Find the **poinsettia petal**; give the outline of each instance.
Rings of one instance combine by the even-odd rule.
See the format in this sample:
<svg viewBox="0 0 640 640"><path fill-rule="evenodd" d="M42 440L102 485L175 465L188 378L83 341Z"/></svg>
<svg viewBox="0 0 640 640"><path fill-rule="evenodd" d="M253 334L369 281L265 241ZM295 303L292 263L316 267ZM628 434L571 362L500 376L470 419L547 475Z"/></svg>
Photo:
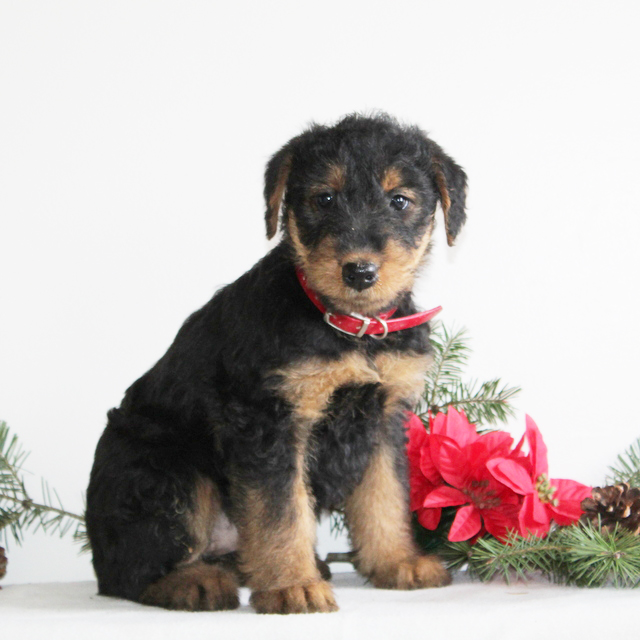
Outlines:
<svg viewBox="0 0 640 640"><path fill-rule="evenodd" d="M447 410L446 429L444 435L451 438L461 447L463 447L476 441L479 437L476 430L475 426L468 422L467 418L463 412L458 412L453 406L449 406Z"/></svg>
<svg viewBox="0 0 640 640"><path fill-rule="evenodd" d="M445 435L447 417L445 413L439 412L435 417L430 414L429 417L429 434Z"/></svg>
<svg viewBox="0 0 640 640"><path fill-rule="evenodd" d="M551 516L556 523L561 526L567 526L573 524L579 520L583 513L580 503L576 501L565 501L556 506L550 504L548 508Z"/></svg>
<svg viewBox="0 0 640 640"><path fill-rule="evenodd" d="M437 485L442 483L442 478L440 473L433 461L430 444L430 440L432 436L428 435L427 434L424 445L420 453L419 466L421 472L432 484Z"/></svg>
<svg viewBox="0 0 640 640"><path fill-rule="evenodd" d="M448 483L457 487L464 487L468 473L467 457L455 441L445 436L431 435L430 440L431 456L434 463L443 479Z"/></svg>
<svg viewBox="0 0 640 640"><path fill-rule="evenodd" d="M463 452L467 459L466 477L476 479L484 471L486 463L489 457L489 453L481 440L475 442L464 446Z"/></svg>
<svg viewBox="0 0 640 640"><path fill-rule="evenodd" d="M516 493L523 495L529 494L535 491L535 488L531 478L524 467L520 463L515 460L504 458L495 458L487 462L487 468L495 479Z"/></svg>
<svg viewBox="0 0 640 640"><path fill-rule="evenodd" d="M553 497L562 500L575 500L580 502L591 495L592 491L592 487L587 486L576 481L564 479L551 479L549 483L557 489Z"/></svg>
<svg viewBox="0 0 640 640"><path fill-rule="evenodd" d="M513 443L513 439L510 434L504 431L497 430L483 434L480 436L479 440L488 452L490 457L493 457L502 454L507 456Z"/></svg>
<svg viewBox="0 0 640 640"><path fill-rule="evenodd" d="M536 424L530 416L526 415L526 435L530 450L530 459L532 464L533 476L537 479L540 475L548 473L547 448L542 438L542 436Z"/></svg>
<svg viewBox="0 0 640 640"><path fill-rule="evenodd" d="M469 498L462 492L452 487L441 485L429 493L426 497L423 503L422 507L438 507L457 506L469 503Z"/></svg>
<svg viewBox="0 0 640 640"><path fill-rule="evenodd" d="M449 531L448 538L451 541L462 541L467 540L477 534L482 525L480 514L475 505L468 505L458 509L454 520Z"/></svg>
<svg viewBox="0 0 640 640"><path fill-rule="evenodd" d="M555 506L552 502L547 506L554 520L561 526L567 526L574 523L579 519L583 512L581 505L582 500L583 500L591 495L592 488L577 482L570 480L551 479L551 483L557 490L552 497L559 502Z"/></svg>
<svg viewBox="0 0 640 640"><path fill-rule="evenodd" d="M437 529L441 516L442 508L420 508L417 512L417 518L419 523L425 528L431 530Z"/></svg>
<svg viewBox="0 0 640 640"><path fill-rule="evenodd" d="M427 431L422 421L416 414L411 412L407 412L407 419L405 423L405 428L409 436L413 436L413 439L417 442L418 446L420 443L421 445L420 438L426 435Z"/></svg>
<svg viewBox="0 0 640 640"><path fill-rule="evenodd" d="M415 511L419 508L421 508L426 497L433 489L434 485L430 482L418 471L417 473L410 473L409 479L410 493L410 510Z"/></svg>
<svg viewBox="0 0 640 640"><path fill-rule="evenodd" d="M517 444L514 448L512 453L518 456L521 454L521 451L524 444L526 438L526 434L523 434L521 438L518 442Z"/></svg>
<svg viewBox="0 0 640 640"><path fill-rule="evenodd" d="M426 430L422 422L415 413L409 413L409 417L405 424L407 438L407 453L410 459L414 458L416 455L419 459L419 454L427 434Z"/></svg>
<svg viewBox="0 0 640 640"><path fill-rule="evenodd" d="M537 494L530 494L525 496L519 515L520 532L522 536L527 536L531 534L542 537L548 533L550 525L550 517L545 507L541 502Z"/></svg>
<svg viewBox="0 0 640 640"><path fill-rule="evenodd" d="M509 450L512 440L508 433L506 439L499 437L501 436L487 438L487 436L493 436L493 434L483 434L477 441L464 447L464 452L469 462L467 477L475 477L484 473L486 467L487 461L494 457L505 457L509 455Z"/></svg>
<svg viewBox="0 0 640 640"><path fill-rule="evenodd" d="M518 512L519 514L519 504L517 505L502 505L497 508L481 510L481 514L485 527L489 533L499 540L505 540L510 531L518 531L519 527Z"/></svg>
<svg viewBox="0 0 640 640"><path fill-rule="evenodd" d="M406 416L405 425L407 429L411 428L413 426L417 426L421 428L426 431L422 422L420 418L415 413L410 411L406 411L405 414Z"/></svg>

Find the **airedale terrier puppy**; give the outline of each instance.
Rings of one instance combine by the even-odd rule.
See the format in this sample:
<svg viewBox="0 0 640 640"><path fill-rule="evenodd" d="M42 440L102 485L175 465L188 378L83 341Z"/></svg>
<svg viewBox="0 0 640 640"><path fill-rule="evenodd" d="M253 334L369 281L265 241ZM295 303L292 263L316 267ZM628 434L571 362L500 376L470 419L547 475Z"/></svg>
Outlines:
<svg viewBox="0 0 640 640"><path fill-rule="evenodd" d="M324 568L314 552L316 517L329 510L344 510L358 570L377 587L406 589L446 585L450 577L437 558L422 555L413 540L409 514L404 425L407 411L417 399L430 358L428 313L417 314L410 291L429 248L437 203L442 207L448 242L452 243L464 222L466 176L462 169L418 128L404 126L387 116L351 115L331 127L314 125L290 141L268 161L265 178L267 237L275 236L281 216L282 240L246 274L220 290L185 322L167 353L127 390L121 406L108 412L108 424L98 444L88 491L86 517L100 593L173 609L212 610L237 608L239 583L251 588L251 605L261 613L329 612L338 609Z"/></svg>

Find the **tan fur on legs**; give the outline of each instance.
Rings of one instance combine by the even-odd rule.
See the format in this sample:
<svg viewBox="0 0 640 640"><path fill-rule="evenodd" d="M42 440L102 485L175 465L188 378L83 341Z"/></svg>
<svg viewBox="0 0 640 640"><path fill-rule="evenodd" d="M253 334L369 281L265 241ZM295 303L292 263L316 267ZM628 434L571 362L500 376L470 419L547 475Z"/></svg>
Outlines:
<svg viewBox="0 0 640 640"><path fill-rule="evenodd" d="M176 569L146 588L139 599L141 603L173 609L194 611L207 610L207 611L233 609L239 606L238 591L238 583L232 572L218 565L208 565L202 562L198 562L191 565Z"/></svg>
<svg viewBox="0 0 640 640"><path fill-rule="evenodd" d="M381 382L377 372L362 354L348 353L338 360L312 358L293 363L285 368L273 371L274 389L291 404L296 421L296 472L290 498L283 517L271 525L272 518L259 490L254 488L246 490L240 534L241 569L248 577L249 586L254 590L251 601L258 612L287 613L333 611L337 609L330 587L320 576L314 553L316 523L313 508L313 502L306 480L305 455L308 440L314 423L321 419L324 411L336 389L348 384L375 384Z"/></svg>
<svg viewBox="0 0 640 640"><path fill-rule="evenodd" d="M251 603L258 613L274 613L278 614L332 612L338 610L330 585L324 581L320 581L306 585L289 587L285 589L262 591L254 592L251 597Z"/></svg>
<svg viewBox="0 0 640 640"><path fill-rule="evenodd" d="M185 524L190 537L190 545L187 551L189 555L178 566L185 566L197 562L203 554L210 556L221 556L237 550L237 531L235 527L230 521L222 506L222 501L219 488L211 479L200 476L196 479L191 499L191 507L185 514Z"/></svg>
<svg viewBox="0 0 640 640"><path fill-rule="evenodd" d="M283 517L275 523L258 489L247 490L243 520L239 529L240 537L240 569L247 577L247 583L252 589L251 603L259 613L286 613L329 612L337 609L330 585L322 579L316 564L314 549L316 524L311 499L305 483L301 455L298 455L298 472L293 483L292 492Z"/></svg>
<svg viewBox="0 0 640 640"><path fill-rule="evenodd" d="M357 569L377 587L386 588L409 589L441 586L451 581L448 573L437 558L419 555L411 531L408 505L404 489L396 474L392 450L383 443L374 453L362 481L347 501L346 510L347 522L356 554Z"/></svg>

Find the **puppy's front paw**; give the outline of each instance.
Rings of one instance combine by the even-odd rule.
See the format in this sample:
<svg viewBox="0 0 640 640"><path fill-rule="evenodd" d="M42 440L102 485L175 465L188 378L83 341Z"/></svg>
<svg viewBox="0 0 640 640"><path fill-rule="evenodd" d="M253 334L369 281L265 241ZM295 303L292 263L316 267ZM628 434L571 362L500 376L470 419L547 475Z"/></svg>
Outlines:
<svg viewBox="0 0 640 640"><path fill-rule="evenodd" d="M373 585L378 588L407 590L445 586L451 583L451 576L442 564L440 560L433 556L416 556L390 567L383 569L374 570L369 577Z"/></svg>
<svg viewBox="0 0 640 640"><path fill-rule="evenodd" d="M338 610L331 587L326 581L322 580L303 586L293 586L281 589L254 591L251 596L251 603L258 613L275 613L280 614L299 613L332 612Z"/></svg>

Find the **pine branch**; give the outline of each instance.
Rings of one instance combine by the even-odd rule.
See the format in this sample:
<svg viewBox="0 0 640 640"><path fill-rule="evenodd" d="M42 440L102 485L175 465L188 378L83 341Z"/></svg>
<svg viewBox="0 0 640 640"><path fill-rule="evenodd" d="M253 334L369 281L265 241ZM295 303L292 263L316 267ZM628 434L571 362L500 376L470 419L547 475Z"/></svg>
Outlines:
<svg viewBox="0 0 640 640"><path fill-rule="evenodd" d="M31 528L35 531L41 528L47 533L57 532L63 537L75 524L76 528L74 537L82 537L84 529L84 517L68 511L64 508L56 491L51 489L46 481L42 480L42 502L35 502L27 491L20 474L27 454L23 452L15 435L9 438L9 429L5 422L0 422L0 529L4 534L5 541L8 542L9 531L17 543L21 543L24 531Z"/></svg>
<svg viewBox="0 0 640 640"><path fill-rule="evenodd" d="M636 442L629 447L624 453L618 456L618 467L610 467L611 475L607 477L607 484L615 484L625 482L634 487L640 487L640 437Z"/></svg>
<svg viewBox="0 0 640 640"><path fill-rule="evenodd" d="M610 534L601 531L599 526L581 523L556 529L544 539L534 537L524 538L518 535L511 535L504 544L490 536L483 537L474 544L447 542L440 552L451 570L458 570L466 565L470 576L486 582L499 575L508 583L514 578L526 579L532 574L540 574L555 582L586 587L599 587L609 584L619 587L636 587L640 582L640 538L623 529L616 529Z"/></svg>
<svg viewBox="0 0 640 640"><path fill-rule="evenodd" d="M330 513L330 532L336 537L342 535L347 529L344 512L339 510L335 510Z"/></svg>
<svg viewBox="0 0 640 640"><path fill-rule="evenodd" d="M467 363L470 352L469 348L466 344L466 331L461 329L450 333L443 324L436 324L433 329L430 338L433 349L434 360L432 365L427 373L424 397L426 404L425 412L437 403L438 396L450 385L458 382L462 372L462 367Z"/></svg>
<svg viewBox="0 0 640 640"><path fill-rule="evenodd" d="M17 436L13 435L9 440L9 430L7 425L4 421L0 421L0 491L14 495L18 495L24 492L24 485L17 472L22 466L28 455L27 453L22 452Z"/></svg>
<svg viewBox="0 0 640 640"><path fill-rule="evenodd" d="M445 410L449 406L453 406L458 410L464 411L469 421L478 424L494 424L498 422L504 422L514 415L510 402L513 397L519 393L520 388L501 385L501 379L494 379L478 385L478 382L465 383L458 381L442 391L437 404L433 404L431 408L432 412Z"/></svg>
<svg viewBox="0 0 640 640"><path fill-rule="evenodd" d="M505 421L514 414L510 402L521 389L502 385L499 378L480 384L474 381L466 383L462 381L463 369L469 359L470 349L467 345L467 336L465 330L449 331L443 324L437 324L430 335L434 353L434 361L426 377L424 394L416 412L425 420L429 412L435 414L451 406L464 411L470 421L476 423L494 424Z"/></svg>
<svg viewBox="0 0 640 640"><path fill-rule="evenodd" d="M637 587L640 583L640 537L620 527L616 527L612 533L604 532L597 526L579 524L558 530L557 538L564 548L561 565L564 582L586 587L599 587L610 583L617 587Z"/></svg>
<svg viewBox="0 0 640 640"><path fill-rule="evenodd" d="M490 536L482 537L473 545L467 543L447 543L442 554L451 568L461 568L464 564L468 565L469 575L482 581L488 581L500 574L508 584L514 576L525 580L528 575L538 571L549 574L553 571L553 564L554 554L561 549L549 540L541 541L536 538L523 538L517 535L511 535L505 544Z"/></svg>
<svg viewBox="0 0 640 640"><path fill-rule="evenodd" d="M86 527L84 522L79 525L73 535L74 542L80 544L80 553L87 553L91 551L91 546Z"/></svg>

